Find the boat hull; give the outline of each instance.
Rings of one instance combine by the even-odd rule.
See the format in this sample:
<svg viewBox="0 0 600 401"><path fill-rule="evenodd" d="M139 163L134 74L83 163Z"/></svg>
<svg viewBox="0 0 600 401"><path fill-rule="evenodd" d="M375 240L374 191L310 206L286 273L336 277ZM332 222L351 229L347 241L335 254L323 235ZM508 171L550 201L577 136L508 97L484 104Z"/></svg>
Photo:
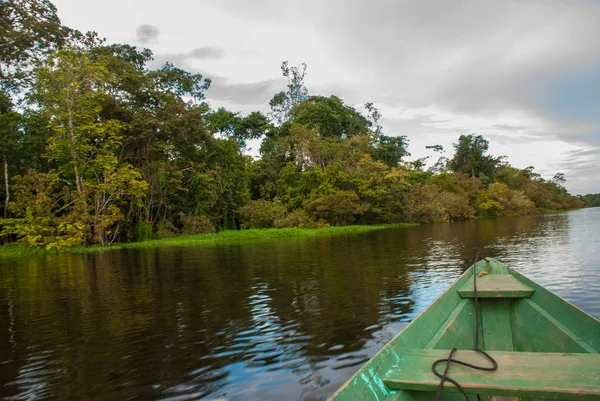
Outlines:
<svg viewBox="0 0 600 401"><path fill-rule="evenodd" d="M498 372L486 372L481 379L485 384L475 382L476 375L465 374L463 381L472 395L514 395L525 399L600 400L600 322L531 280L493 259L486 258L470 268L399 334L350 378L330 399L335 400L434 400L438 379L427 366L434 361L434 355L447 355L452 348L458 348L457 355L467 355L475 346L477 325L479 332L479 347L504 359L504 367L499 363ZM569 387L568 381L545 392L540 377L549 378L569 362L582 367L583 384ZM516 358L522 364L531 363L535 366L547 366L547 372L538 370L529 375L518 374L509 362ZM444 386L443 401L465 400L456 387L449 383ZM461 371L452 364L448 376L458 375ZM477 300L474 296L473 279L477 279ZM476 324L476 301L480 314L480 321ZM585 358L573 359L573 354L586 354ZM561 377L570 372L564 367L564 373ZM597 372L597 383L593 382ZM420 360L414 355L422 355ZM548 383L559 383L555 380Z"/></svg>

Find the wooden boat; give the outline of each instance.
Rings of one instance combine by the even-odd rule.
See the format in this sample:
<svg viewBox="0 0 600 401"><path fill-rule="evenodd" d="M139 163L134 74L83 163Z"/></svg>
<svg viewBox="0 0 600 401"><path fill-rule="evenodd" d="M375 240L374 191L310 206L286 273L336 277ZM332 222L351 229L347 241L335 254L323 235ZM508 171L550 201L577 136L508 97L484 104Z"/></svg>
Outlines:
<svg viewBox="0 0 600 401"><path fill-rule="evenodd" d="M600 400L600 322L512 269L491 258L484 258L469 268L458 280L364 366L332 396L332 400L424 401L435 400L441 379L432 372L432 364L438 359L448 359L451 348L458 348L451 358L490 368L493 364L481 353L473 350L475 342L498 363L495 371L483 371L444 361L437 369L442 374L448 364L447 377L459 383L470 400L491 400L495 399L522 400L550 399L555 400ZM446 379L440 394L440 401L464 400L465 396L460 389ZM476 319L478 309L480 318ZM504 396L512 398L495 398Z"/></svg>

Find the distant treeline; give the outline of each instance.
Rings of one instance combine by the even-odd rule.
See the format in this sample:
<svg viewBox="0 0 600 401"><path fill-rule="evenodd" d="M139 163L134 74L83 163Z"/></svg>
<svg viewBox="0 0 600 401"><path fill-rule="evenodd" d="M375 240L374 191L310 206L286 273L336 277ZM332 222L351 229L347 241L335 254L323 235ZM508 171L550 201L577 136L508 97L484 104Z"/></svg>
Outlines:
<svg viewBox="0 0 600 401"><path fill-rule="evenodd" d="M362 113L335 96L311 96L304 84L306 65L282 65L282 73L288 80L287 89L273 96L268 114L257 111L245 115L222 108L215 110L204 100L211 81L200 74L185 71L169 63L157 69L148 68L152 51L121 44L107 44L94 33L83 33L61 25L53 4L46 0L13 0L0 3L2 30L0 41L0 153L3 175L0 212L3 240L50 249L85 244L107 244L242 228L299 227L406 222L439 222L582 207L583 202L564 190L565 177L558 172L551 181L541 178L531 166L520 170L509 165L506 159L488 154L488 143L481 135L460 135L450 158L444 157L444 148L435 144L428 146L434 165L426 169L426 158L408 161L408 137L384 132L379 111L369 102ZM261 140L260 157L256 160L245 153L248 140Z"/></svg>
<svg viewBox="0 0 600 401"><path fill-rule="evenodd" d="M578 195L578 198L582 201L583 201L585 207L596 207L600 206L600 194L587 194L585 195Z"/></svg>

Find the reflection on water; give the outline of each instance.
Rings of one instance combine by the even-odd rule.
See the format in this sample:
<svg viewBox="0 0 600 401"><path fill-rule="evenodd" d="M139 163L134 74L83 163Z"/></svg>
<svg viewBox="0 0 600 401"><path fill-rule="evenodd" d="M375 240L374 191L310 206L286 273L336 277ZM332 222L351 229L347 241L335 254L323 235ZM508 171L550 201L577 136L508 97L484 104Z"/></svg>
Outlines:
<svg viewBox="0 0 600 401"><path fill-rule="evenodd" d="M574 212L384 230L357 236L283 240L207 247L116 251L100 255L66 256L0 261L0 400L50 399L146 399L181 400L205 398L250 399L324 399L461 274L478 251L499 258L596 317L600 317L600 243L595 229L600 223L600 208Z"/></svg>

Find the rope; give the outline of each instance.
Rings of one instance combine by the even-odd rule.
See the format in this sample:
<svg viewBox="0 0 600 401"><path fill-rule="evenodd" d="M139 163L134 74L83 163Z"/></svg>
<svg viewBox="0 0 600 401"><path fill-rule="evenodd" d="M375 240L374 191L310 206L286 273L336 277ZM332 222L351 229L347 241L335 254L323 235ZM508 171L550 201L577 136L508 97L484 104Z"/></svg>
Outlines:
<svg viewBox="0 0 600 401"><path fill-rule="evenodd" d="M482 259L481 253L478 253L473 264L473 282L474 290L475 312L476 325L475 344L473 350L483 355L492 363L493 367L487 367L479 366L455 359L452 358L457 349L453 347L447 359L440 359L435 361L432 365L432 372L441 379L436 395L436 401L438 401L445 382L449 382L455 385L461 392L465 398L466 401L470 401L465 391L459 383L448 376L449 367L451 363L455 363L461 365L478 370L487 371L497 371L498 365L494 358L479 348L479 326L480 314L478 305L477 288L477 278L476 265L478 261ZM439 373L435 368L442 363L447 363L443 374ZM479 395L477 395L479 401L481 401Z"/></svg>

